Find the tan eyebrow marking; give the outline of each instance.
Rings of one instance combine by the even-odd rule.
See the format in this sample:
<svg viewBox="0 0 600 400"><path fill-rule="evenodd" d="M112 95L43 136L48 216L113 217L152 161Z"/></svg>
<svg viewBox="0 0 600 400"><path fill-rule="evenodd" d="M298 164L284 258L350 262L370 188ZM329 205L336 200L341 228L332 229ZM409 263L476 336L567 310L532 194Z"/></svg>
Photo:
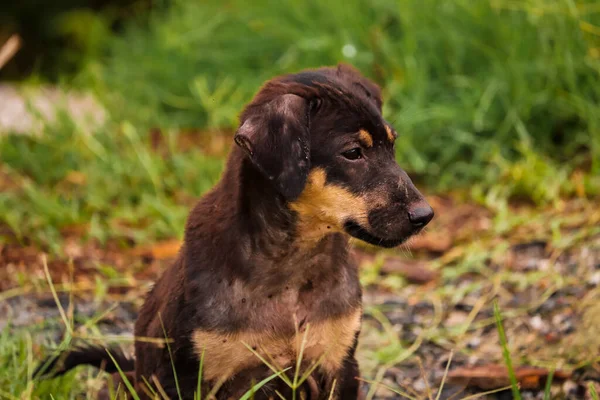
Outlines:
<svg viewBox="0 0 600 400"><path fill-rule="evenodd" d="M395 141L396 137L396 135L392 132L391 128L387 125L385 125L385 128L387 135L388 140L393 143Z"/></svg>
<svg viewBox="0 0 600 400"><path fill-rule="evenodd" d="M373 139L370 133L367 131L363 129L362 128L359 132L359 139L364 145L368 147L372 147L373 145Z"/></svg>

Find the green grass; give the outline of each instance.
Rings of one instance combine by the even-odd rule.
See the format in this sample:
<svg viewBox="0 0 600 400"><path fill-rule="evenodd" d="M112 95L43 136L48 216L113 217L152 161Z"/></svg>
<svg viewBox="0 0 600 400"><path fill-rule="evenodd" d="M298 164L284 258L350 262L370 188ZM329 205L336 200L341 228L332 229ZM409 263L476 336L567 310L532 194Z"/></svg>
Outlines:
<svg viewBox="0 0 600 400"><path fill-rule="evenodd" d="M550 371L546 380L546 383L544 391L544 395L543 399L546 400L551 400L551 390L554 372L555 371L551 370Z"/></svg>
<svg viewBox="0 0 600 400"><path fill-rule="evenodd" d="M494 316L502 350L503 357L507 368L511 384L511 388L514 400L521 400L522 398L518 382L515 373L513 366L509 347L508 342L503 325L502 321L502 317L497 302L494 302Z"/></svg>
<svg viewBox="0 0 600 400"><path fill-rule="evenodd" d="M135 400L140 400L139 396L135 390L133 386L133 383L130 382L126 375L122 370L115 359L109 351L108 354L112 361L115 365L118 371L119 376L120 376L124 383L129 393L132 397Z"/></svg>
<svg viewBox="0 0 600 400"><path fill-rule="evenodd" d="M600 23L600 11L591 5L567 0L489 1L451 0L441 6L438 0L319 1L247 2L232 0L224 8L219 1L196 2L176 0L168 12L154 14L111 44L109 56L89 69L95 83L104 89L121 117L156 126L234 127L237 113L265 79L281 73L345 61L352 63L383 86L386 100L385 114L403 137L398 144L398 158L404 167L441 190L476 184L487 190L501 182L506 195L531 197L544 202L558 191L570 192L574 190L566 176L578 167L597 175L600 171L600 120L598 106L600 95L600 36L592 28ZM582 182L587 192L598 193L598 180L589 178ZM539 179L553 183L544 194Z"/></svg>
<svg viewBox="0 0 600 400"><path fill-rule="evenodd" d="M203 155L200 149L177 150L172 136L168 133L163 155L152 149L148 138L129 123L112 124L103 130L91 134L78 130L66 117L55 126L49 126L44 135L37 137L13 135L0 139L0 153L2 157L0 176L4 175L14 185L0 192L0 222L9 226L19 240L32 240L55 251L60 251L61 232L73 228L85 238L94 238L102 243L109 239L135 243L182 235L185 219L194 198L206 191L217 181L224 160Z"/></svg>
<svg viewBox="0 0 600 400"><path fill-rule="evenodd" d="M215 0L200 2L176 0L169 7L131 21L122 36L107 39L105 55L95 57L71 84L94 92L108 110L108 124L91 132L84 132L66 117L47 127L44 137L0 137L0 178L14 183L0 192L0 224L8 225L20 240L31 239L57 252L62 231L78 226L86 237L140 242L181 235L186 214L193 199L206 191L217 180L223 160L201 154L201 145L183 150L176 146L181 129L234 129L238 113L266 79L278 74L345 61L353 64L383 87L386 102L384 113L402 135L397 146L397 160L414 178L428 186L427 191L469 189L474 199L500 209L507 199L517 197L548 204L563 195L596 196L600 191L600 37L593 27L600 24L599 8L566 0L492 1L450 0L441 5L435 0L331 2L311 1L254 2L228 1L226 6ZM153 151L148 131L153 127L162 128L164 151Z"/></svg>
<svg viewBox="0 0 600 400"><path fill-rule="evenodd" d="M70 376L61 377L54 380L34 384L31 378L32 373L37 364L38 360L34 360L33 344L31 335L24 331L14 331L8 328L0 334L0 398L5 399L30 398L45 398L51 392L56 398L67 399L75 399L78 391L85 390L79 381ZM29 395L25 397L20 397L25 394Z"/></svg>
<svg viewBox="0 0 600 400"><path fill-rule="evenodd" d="M598 400L599 398L599 396L593 383L589 383L589 388L590 394L593 400Z"/></svg>

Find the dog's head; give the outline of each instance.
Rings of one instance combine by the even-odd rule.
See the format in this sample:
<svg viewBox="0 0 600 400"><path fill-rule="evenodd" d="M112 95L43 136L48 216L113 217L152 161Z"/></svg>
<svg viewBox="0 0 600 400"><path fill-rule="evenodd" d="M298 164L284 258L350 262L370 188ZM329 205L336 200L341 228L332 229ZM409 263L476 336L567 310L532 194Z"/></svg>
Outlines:
<svg viewBox="0 0 600 400"><path fill-rule="evenodd" d="M422 229L433 217L433 211L407 175L396 162L394 147L397 135L394 129L381 115L382 103L380 89L350 66L340 65L336 68L322 68L276 78L266 84L242 113L235 141L245 152L256 168L260 170L298 215L303 236L320 237L332 231L341 231L371 244L386 247L394 247Z"/></svg>

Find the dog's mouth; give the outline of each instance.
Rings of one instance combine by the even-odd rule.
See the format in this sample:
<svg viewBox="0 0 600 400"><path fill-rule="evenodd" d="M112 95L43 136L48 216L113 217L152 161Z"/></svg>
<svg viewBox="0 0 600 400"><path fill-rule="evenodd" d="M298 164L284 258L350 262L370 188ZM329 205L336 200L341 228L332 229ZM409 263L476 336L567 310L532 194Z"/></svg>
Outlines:
<svg viewBox="0 0 600 400"><path fill-rule="evenodd" d="M403 243L407 238L392 239L388 239L380 238L374 235L369 232L364 228L354 221L349 220L344 223L344 228L345 232L354 237L367 243L377 246L387 248L392 248L397 246Z"/></svg>

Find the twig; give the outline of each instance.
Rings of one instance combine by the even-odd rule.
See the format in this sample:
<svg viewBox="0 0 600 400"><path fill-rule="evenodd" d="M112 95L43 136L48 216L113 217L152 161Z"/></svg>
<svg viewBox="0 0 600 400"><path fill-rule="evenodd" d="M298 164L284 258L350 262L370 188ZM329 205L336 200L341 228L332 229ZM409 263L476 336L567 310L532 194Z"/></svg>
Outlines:
<svg viewBox="0 0 600 400"><path fill-rule="evenodd" d="M21 39L19 35L13 34L2 46L0 49L0 69L2 69L14 56L17 53L21 46Z"/></svg>

